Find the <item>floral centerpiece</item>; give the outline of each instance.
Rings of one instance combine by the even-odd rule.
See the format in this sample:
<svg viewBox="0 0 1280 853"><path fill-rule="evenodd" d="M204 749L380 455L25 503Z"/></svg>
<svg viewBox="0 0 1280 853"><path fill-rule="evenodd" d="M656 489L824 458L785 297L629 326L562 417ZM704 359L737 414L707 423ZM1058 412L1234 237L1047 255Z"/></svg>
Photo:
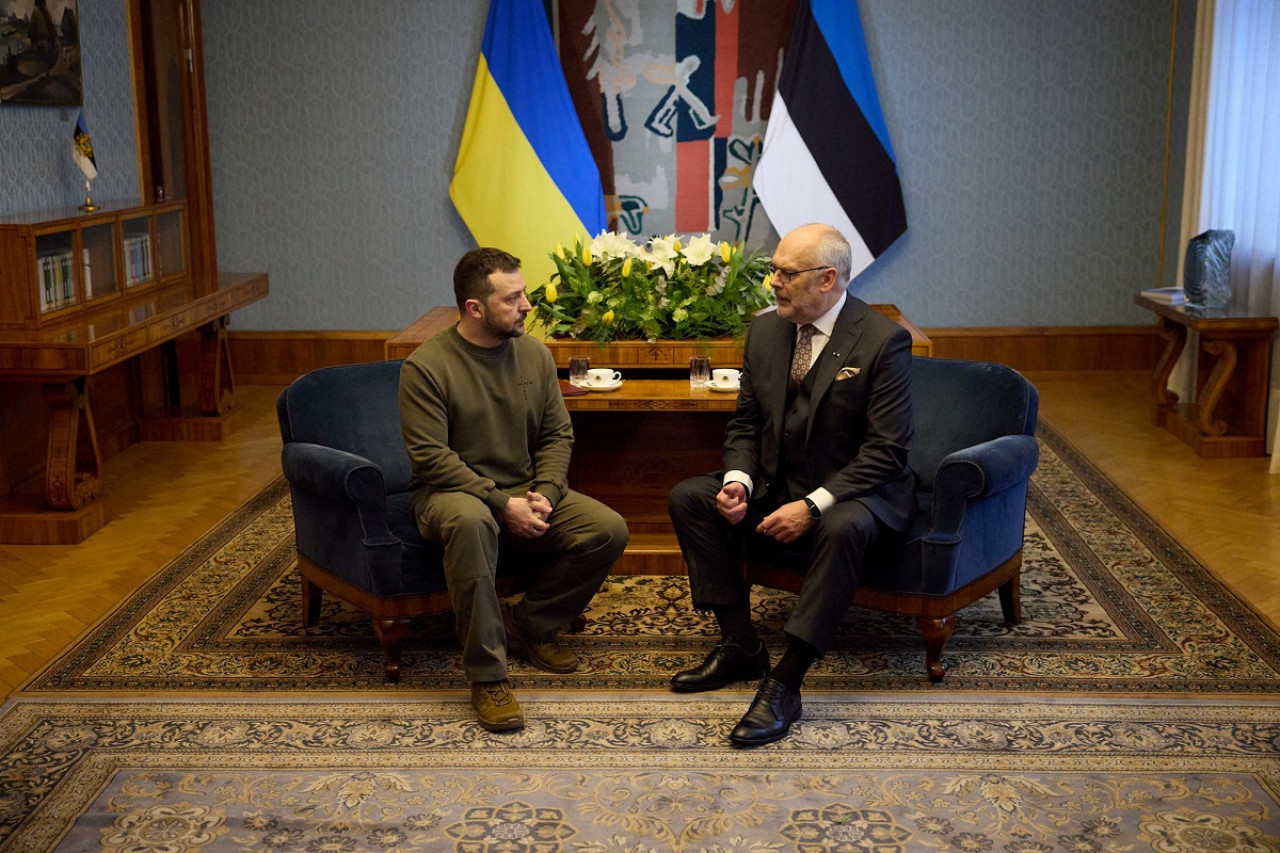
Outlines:
<svg viewBox="0 0 1280 853"><path fill-rule="evenodd" d="M653 238L642 246L624 233L603 232L589 242L576 241L571 251L558 244L552 257L557 269L547 281L529 294L539 320L550 336L605 342L619 340L700 339L743 335L753 314L772 303L767 281L769 258L762 251L745 252L742 246L713 241L707 233L686 239L673 235Z"/></svg>

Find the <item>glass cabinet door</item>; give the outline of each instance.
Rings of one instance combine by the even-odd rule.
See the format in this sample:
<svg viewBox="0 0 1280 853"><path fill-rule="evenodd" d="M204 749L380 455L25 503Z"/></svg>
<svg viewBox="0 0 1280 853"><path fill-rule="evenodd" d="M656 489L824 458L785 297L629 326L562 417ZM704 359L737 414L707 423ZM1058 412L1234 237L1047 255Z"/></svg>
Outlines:
<svg viewBox="0 0 1280 853"><path fill-rule="evenodd" d="M156 257L159 276L162 279L185 273L187 269L182 211L177 209L156 214L156 226L157 248Z"/></svg>
<svg viewBox="0 0 1280 853"><path fill-rule="evenodd" d="M81 289L85 302L117 293L119 289L115 245L116 247L114 222L103 223L84 227L81 232Z"/></svg>
<svg viewBox="0 0 1280 853"><path fill-rule="evenodd" d="M36 251L38 299L41 315L78 303L74 260L75 231L63 230L37 235L35 241Z"/></svg>
<svg viewBox="0 0 1280 853"><path fill-rule="evenodd" d="M151 282L155 277L154 255L152 241L150 216L122 219L122 247L125 287L133 287Z"/></svg>

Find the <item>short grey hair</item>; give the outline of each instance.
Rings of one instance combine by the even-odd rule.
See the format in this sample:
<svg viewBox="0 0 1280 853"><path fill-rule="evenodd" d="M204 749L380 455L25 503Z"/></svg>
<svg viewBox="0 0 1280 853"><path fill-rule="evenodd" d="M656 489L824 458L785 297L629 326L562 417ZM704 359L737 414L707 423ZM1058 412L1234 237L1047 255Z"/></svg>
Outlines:
<svg viewBox="0 0 1280 853"><path fill-rule="evenodd" d="M840 231L832 226L819 224L822 229L816 248L814 262L820 265L835 268L841 287L846 287L850 282L852 275L852 254L850 244Z"/></svg>

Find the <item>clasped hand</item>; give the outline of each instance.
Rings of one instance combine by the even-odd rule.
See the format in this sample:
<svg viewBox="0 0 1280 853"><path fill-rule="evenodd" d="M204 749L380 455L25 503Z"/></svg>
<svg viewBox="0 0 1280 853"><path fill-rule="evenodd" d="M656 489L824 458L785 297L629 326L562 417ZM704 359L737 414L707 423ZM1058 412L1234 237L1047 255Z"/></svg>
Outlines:
<svg viewBox="0 0 1280 853"><path fill-rule="evenodd" d="M782 505L763 519L756 528L756 532L785 544L793 542L805 535L813 526L814 522L804 501L794 501ZM732 524L738 524L745 518L748 504L745 484L737 482L731 482L724 485L716 497L717 508L721 515Z"/></svg>
<svg viewBox="0 0 1280 853"><path fill-rule="evenodd" d="M528 491L524 498L512 497L503 510L502 521L507 531L515 536L523 538L535 538L541 536L549 527L548 518L552 511L552 507L548 499L540 493Z"/></svg>

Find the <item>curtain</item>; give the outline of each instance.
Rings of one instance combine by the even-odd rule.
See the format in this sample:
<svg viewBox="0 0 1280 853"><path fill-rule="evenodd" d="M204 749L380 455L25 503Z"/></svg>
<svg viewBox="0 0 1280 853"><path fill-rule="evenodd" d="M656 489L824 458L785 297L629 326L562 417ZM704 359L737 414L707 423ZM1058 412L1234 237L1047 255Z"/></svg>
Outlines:
<svg viewBox="0 0 1280 853"><path fill-rule="evenodd" d="M1236 237L1231 264L1231 284L1235 301L1260 314L1280 313L1280 139L1280 5L1273 0L1201 0L1198 7L1196 51L1188 139L1187 178L1182 241L1210 228L1232 229ZM1280 357L1273 342L1270 423L1275 424L1280 393ZM1271 469L1276 471L1280 457L1277 453ZM1280 427L1272 426L1270 432L1273 436Z"/></svg>
<svg viewBox="0 0 1280 853"><path fill-rule="evenodd" d="M1201 197L1200 230L1213 227L1234 229L1236 236L1231 279L1236 298L1252 310L1265 313L1280 311L1280 177L1280 6L1273 0L1216 0Z"/></svg>

